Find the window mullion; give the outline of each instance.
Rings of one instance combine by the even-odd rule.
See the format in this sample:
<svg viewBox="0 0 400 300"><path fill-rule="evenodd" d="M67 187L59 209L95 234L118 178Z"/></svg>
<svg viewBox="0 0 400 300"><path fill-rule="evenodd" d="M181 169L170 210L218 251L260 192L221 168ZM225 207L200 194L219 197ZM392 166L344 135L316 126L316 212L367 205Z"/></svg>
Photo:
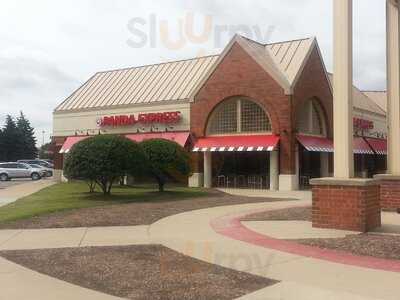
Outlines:
<svg viewBox="0 0 400 300"><path fill-rule="evenodd" d="M242 122L241 117L242 113L241 110L242 110L241 106L241 102L240 98L237 102L237 132L240 133L242 132Z"/></svg>

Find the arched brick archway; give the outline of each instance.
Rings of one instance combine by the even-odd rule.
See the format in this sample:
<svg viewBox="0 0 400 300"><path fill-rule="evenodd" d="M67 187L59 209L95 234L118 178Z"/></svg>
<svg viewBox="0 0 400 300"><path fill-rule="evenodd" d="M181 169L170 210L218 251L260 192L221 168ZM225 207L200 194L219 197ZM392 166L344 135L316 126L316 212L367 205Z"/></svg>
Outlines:
<svg viewBox="0 0 400 300"><path fill-rule="evenodd" d="M312 104L317 113L324 131L322 135L331 138L332 136L332 116L327 111L332 111L332 107L326 107L324 102L317 97L313 96L308 98L304 98L296 102L295 105L293 119L293 123L294 129L296 133L303 133L298 129L299 119L301 116L301 112L303 111L305 106ZM313 133L308 133L311 134Z"/></svg>
<svg viewBox="0 0 400 300"><path fill-rule="evenodd" d="M220 104L229 99L235 98L235 97L248 99L258 104L267 114L269 116L272 128L272 133L279 135L282 127L278 114L280 109L279 109L277 101L281 101L281 106L286 104L288 98L287 96L281 97L285 99L278 97L275 99L269 97L265 97L262 93L258 93L255 91L251 91L246 88L242 89L238 87L232 89L227 93L220 92L218 98L214 97L206 98L197 98L191 108L191 130L194 135L198 137L206 136L206 132L208 121L212 113Z"/></svg>
<svg viewBox="0 0 400 300"><path fill-rule="evenodd" d="M328 116L322 102L316 97L310 97L312 98L304 99L297 103L294 114L294 123L296 133L302 133L310 135L314 135L327 137L330 136L331 129L329 125ZM319 120L314 120L318 122L319 128L308 128L308 130L304 130L304 128L301 128L304 122L304 121L313 122L313 120L306 120L305 119L310 117L312 118L316 118Z"/></svg>
<svg viewBox="0 0 400 300"><path fill-rule="evenodd" d="M208 135L219 134L248 134L256 133L265 134L263 133L271 134L272 132L276 132L275 127L277 124L272 122L269 111L261 102L251 98L247 96L243 96L232 96L222 100L222 101L215 105L207 117L204 125L203 132L204 136ZM244 117L243 105L253 105L253 109L257 110L257 115L259 119L259 124L254 123L253 125L260 125L255 128L243 128L243 125L237 125L235 130L231 132L212 132L213 122L216 122L217 114L223 113L224 110L228 110L234 108L234 114L233 118L236 123L240 123L243 121L238 118ZM240 116L236 115L240 109ZM237 109L237 105L241 106L242 108Z"/></svg>

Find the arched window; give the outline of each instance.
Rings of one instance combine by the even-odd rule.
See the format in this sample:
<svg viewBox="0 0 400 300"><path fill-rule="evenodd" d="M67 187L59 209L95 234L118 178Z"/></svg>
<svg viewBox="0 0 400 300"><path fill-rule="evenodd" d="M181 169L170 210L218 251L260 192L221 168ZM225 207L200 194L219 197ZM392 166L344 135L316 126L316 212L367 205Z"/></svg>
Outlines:
<svg viewBox="0 0 400 300"><path fill-rule="evenodd" d="M317 101L313 99L310 99L303 105L298 112L297 119L297 125L296 123L297 131L300 133L311 135L326 135L325 128L325 124L321 107Z"/></svg>
<svg viewBox="0 0 400 300"><path fill-rule="evenodd" d="M207 129L207 135L231 134L240 133L254 133L271 132L271 125L269 117L263 109L256 103L250 100L243 98L235 98L224 101L220 104L211 115Z"/></svg>

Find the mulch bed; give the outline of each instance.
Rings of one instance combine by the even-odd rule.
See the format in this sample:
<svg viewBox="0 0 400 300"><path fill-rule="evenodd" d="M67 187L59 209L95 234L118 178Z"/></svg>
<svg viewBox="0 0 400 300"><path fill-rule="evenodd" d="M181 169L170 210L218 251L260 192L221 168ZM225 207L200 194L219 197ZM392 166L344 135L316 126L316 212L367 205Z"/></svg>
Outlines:
<svg viewBox="0 0 400 300"><path fill-rule="evenodd" d="M311 207L304 207L302 208L292 208L276 210L269 211L258 213L253 214L245 217L240 220L243 221L311 221Z"/></svg>
<svg viewBox="0 0 400 300"><path fill-rule="evenodd" d="M317 247L324 249L328 249L342 251L361 256L370 256L379 258L400 260L400 236L373 234L357 234L353 235L349 235L344 238L320 239L307 239L291 240L291 241L306 245Z"/></svg>
<svg viewBox="0 0 400 300"><path fill-rule="evenodd" d="M328 238L287 240L289 241L320 248L340 251L362 256L370 256L379 258L400 260L400 236L374 234L368 233L370 234L357 234L349 235L343 238ZM241 221L311 221L311 207L305 208L291 208L258 213L242 218Z"/></svg>
<svg viewBox="0 0 400 300"><path fill-rule="evenodd" d="M136 202L124 204L119 204L96 207L78 209L55 213L20 220L9 223L0 224L0 229L30 229L53 228L90 227L97 226L124 226L149 225L165 217L184 212L200 209L220 206L253 203L276 201L281 201L267 198L255 198L229 195L218 191L212 191L208 196L175 200L151 201Z"/></svg>
<svg viewBox="0 0 400 300"><path fill-rule="evenodd" d="M116 296L131 299L214 299L234 299L257 290L277 283L277 281L240 272L210 264L185 256L161 246L151 245L149 246L102 247L72 248L36 250L12 251L1 252L0 255L9 260L44 274L81 286Z"/></svg>

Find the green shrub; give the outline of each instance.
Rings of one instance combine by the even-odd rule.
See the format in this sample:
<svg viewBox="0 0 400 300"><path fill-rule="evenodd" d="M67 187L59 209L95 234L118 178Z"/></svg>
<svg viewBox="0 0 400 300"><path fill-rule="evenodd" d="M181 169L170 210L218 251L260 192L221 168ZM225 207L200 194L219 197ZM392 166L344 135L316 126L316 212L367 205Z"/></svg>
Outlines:
<svg viewBox="0 0 400 300"><path fill-rule="evenodd" d="M161 139L152 139L141 142L141 143L148 160L150 174L157 180L160 192L164 191L164 187L167 175L173 172L177 172L183 175L189 175L191 171L190 169L189 156L185 149L178 144L172 141Z"/></svg>
<svg viewBox="0 0 400 300"><path fill-rule="evenodd" d="M84 140L73 146L66 158L64 169L65 175L68 179L83 180L89 183L92 192L95 184L99 186L105 195L110 194L113 184L123 176L128 175L135 176L146 172L146 157L142 148L136 143L124 137L113 135L99 135Z"/></svg>

